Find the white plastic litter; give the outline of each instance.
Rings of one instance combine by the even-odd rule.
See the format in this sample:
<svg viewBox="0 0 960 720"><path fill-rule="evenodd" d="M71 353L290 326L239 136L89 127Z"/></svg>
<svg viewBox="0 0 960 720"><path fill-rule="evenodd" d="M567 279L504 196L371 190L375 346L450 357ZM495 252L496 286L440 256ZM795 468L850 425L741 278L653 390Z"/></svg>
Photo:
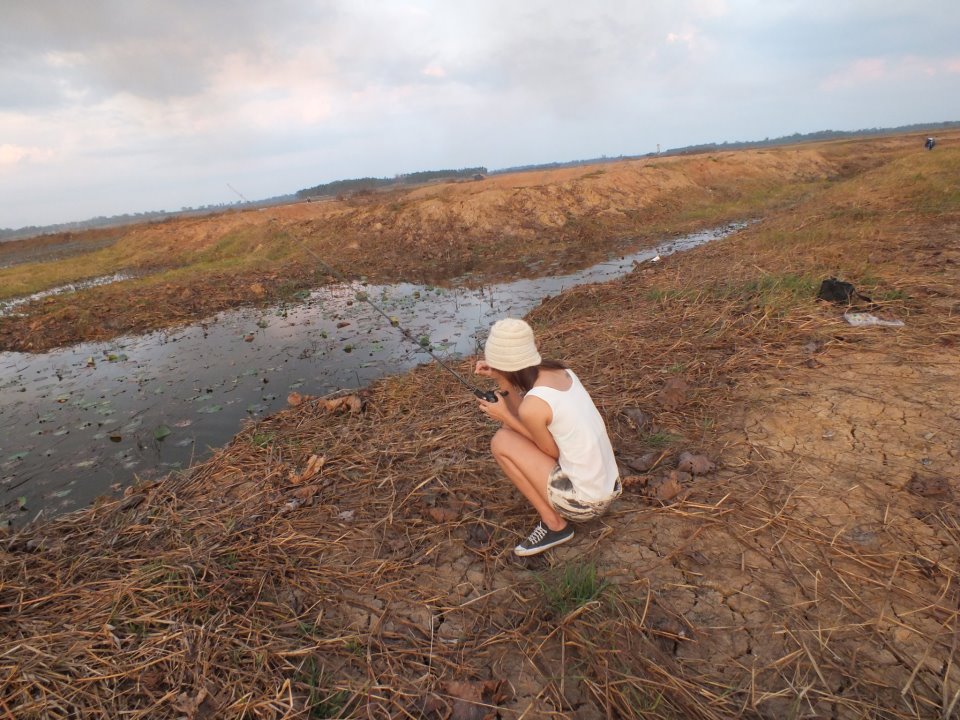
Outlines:
<svg viewBox="0 0 960 720"><path fill-rule="evenodd" d="M885 320L868 313L858 313L848 312L843 316L847 323L853 326L876 326L899 327L905 326L903 320Z"/></svg>

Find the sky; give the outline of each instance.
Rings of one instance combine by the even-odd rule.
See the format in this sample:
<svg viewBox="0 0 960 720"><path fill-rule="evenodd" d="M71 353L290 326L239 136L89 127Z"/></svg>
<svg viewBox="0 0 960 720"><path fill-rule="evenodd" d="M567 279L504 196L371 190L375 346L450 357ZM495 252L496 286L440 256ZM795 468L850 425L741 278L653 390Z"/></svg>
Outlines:
<svg viewBox="0 0 960 720"><path fill-rule="evenodd" d="M650 152L706 142L754 140L822 130L850 130L960 119L960 4L952 0L269 0L0 0L0 228L44 225L118 214L195 207L277 196L338 179L446 168L511 166Z"/></svg>

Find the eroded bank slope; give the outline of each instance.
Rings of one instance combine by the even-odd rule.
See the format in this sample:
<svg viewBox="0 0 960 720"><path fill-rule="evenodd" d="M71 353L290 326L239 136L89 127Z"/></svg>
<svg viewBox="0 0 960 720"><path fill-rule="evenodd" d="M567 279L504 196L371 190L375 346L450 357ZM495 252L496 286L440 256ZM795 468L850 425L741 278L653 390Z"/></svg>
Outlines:
<svg viewBox="0 0 960 720"><path fill-rule="evenodd" d="M298 294L332 279L318 256L346 275L388 281L483 283L570 270L657 243L667 236L764 215L832 182L914 151L914 139L890 138L855 144L834 144L638 160L588 167L487 177L481 181L438 184L410 190L131 226L125 229L97 232L0 245L0 263L41 253L44 259L0 269L0 300L122 272L133 279L19 306L16 317L0 317L0 349L36 352L81 341L99 340L197 321L232 306L295 300Z"/></svg>

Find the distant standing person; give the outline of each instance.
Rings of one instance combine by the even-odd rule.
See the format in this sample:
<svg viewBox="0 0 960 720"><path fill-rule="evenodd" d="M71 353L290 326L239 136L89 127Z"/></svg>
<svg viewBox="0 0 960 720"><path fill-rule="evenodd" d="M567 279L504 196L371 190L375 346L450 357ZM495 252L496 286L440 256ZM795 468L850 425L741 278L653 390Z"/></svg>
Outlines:
<svg viewBox="0 0 960 720"><path fill-rule="evenodd" d="M927 137L925 144L925 148L928 150L932 150L936 144L936 140L932 137Z"/></svg>
<svg viewBox="0 0 960 720"><path fill-rule="evenodd" d="M502 470L540 515L540 520L527 539L515 547L514 552L520 556L534 555L574 538L573 522L583 522L602 515L622 491L617 465L604 421L592 399L575 374L562 363L541 358L530 326L523 320L507 318L493 324L485 345L484 359L476 363L475 373L495 379L502 397L495 403L479 400L480 410L503 425L491 439L491 450Z"/></svg>

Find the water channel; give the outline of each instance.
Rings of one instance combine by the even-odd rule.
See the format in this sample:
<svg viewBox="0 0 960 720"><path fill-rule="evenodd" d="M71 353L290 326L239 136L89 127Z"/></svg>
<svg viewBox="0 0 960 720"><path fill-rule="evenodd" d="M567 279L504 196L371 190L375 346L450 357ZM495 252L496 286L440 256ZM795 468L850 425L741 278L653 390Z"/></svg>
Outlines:
<svg viewBox="0 0 960 720"><path fill-rule="evenodd" d="M601 263L574 274L522 280L475 289L445 289L413 285L342 284L321 288L295 306L227 311L190 327L104 342L80 344L44 354L0 353L0 507L3 522L15 524L80 508L99 496L118 492L135 481L158 477L203 459L237 433L246 419L263 417L285 407L289 392L317 395L361 387L381 377L401 372L432 359L356 296L361 291L442 358L476 353L490 324L503 316L523 316L544 299L575 285L610 280L630 272L635 264L726 236L744 226L733 224L676 239L651 249Z"/></svg>

